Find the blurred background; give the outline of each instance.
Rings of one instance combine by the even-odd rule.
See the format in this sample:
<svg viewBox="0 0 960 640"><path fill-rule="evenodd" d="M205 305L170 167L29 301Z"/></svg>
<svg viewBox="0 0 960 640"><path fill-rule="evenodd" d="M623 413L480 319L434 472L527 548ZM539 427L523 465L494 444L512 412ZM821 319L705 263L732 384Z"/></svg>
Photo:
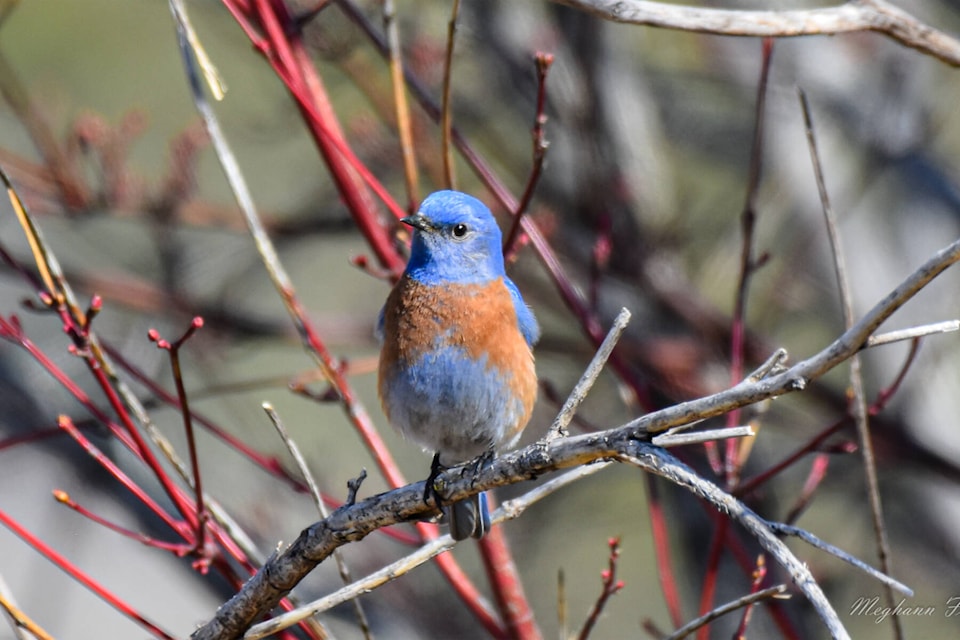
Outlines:
<svg viewBox="0 0 960 640"><path fill-rule="evenodd" d="M207 323L183 351L185 380L193 408L256 449L293 465L259 405L271 401L302 448L324 491L342 501L348 480L373 464L338 403L323 399L326 389L265 273L191 100L167 3L157 0L6 3L0 34L0 160L79 295L104 298L94 329L133 369L173 391L168 358L146 339L148 328L175 339L197 314ZM649 410L719 390L731 383L730 348L762 51L761 41L615 25L553 3L463 2L453 62L452 111L455 126L515 194L522 192L532 165L530 132L536 108L535 52L554 55L547 82L547 160L529 211L593 314L605 329L623 305L635 314L619 352L627 381L607 371L585 404L575 430L612 428ZM843 329L832 259L804 133L797 87L808 95L859 316L960 231L960 77L957 70L874 33L778 40L774 46L766 104L753 252L764 260L751 279L746 308L748 372L780 346L798 361L828 345ZM229 88L215 109L299 296L411 481L426 477L430 458L391 432L376 401L374 321L390 284L351 264L358 256L373 259L288 93L221 3L205 0L188 3L200 39ZM163 529L67 436L35 436L56 429L56 415L67 413L151 491L157 486L22 347L0 341L0 509L177 636L185 636L231 594L224 583L200 577L182 560L116 535L53 501L50 491L61 488L91 511L136 530L162 536ZM557 573L564 570L571 628L577 629L600 590L611 535L623 538L618 576L626 587L609 602L592 638L644 637L641 620L672 628L657 576L647 504L652 489L665 504L685 620L695 617L716 520L691 495L618 466L555 494L504 527L543 635L557 637ZM936 608L934 614L901 620L909 638L953 637L960 617L947 617L949 599L960 596L960 454L957 337L926 338L901 387L872 425L894 574L917 592L907 605ZM314 16L307 1L290 3L351 147L400 204L406 202L388 66L348 12L335 3ZM145 637L145 632L68 578L6 529L0 529L0 580L21 608L58 638ZM200 455L205 484L267 553L318 518L310 501L201 430ZM529 246L508 269L545 328L536 355L543 390L524 442L540 438L594 350ZM797 524L876 566L877 562L861 459L851 423L826 441L827 474ZM431 564L363 598L378 637L485 637ZM742 475L746 478L771 466L847 414L848 367L843 366L803 393L779 399L755 418L759 433ZM104 398L52 315L23 307L36 292L15 269L0 265L0 315L17 314L28 336L101 406ZM405 64L436 102L441 92L450 3L396 3ZM881 594L880 585L833 558L793 542L855 637L892 631L871 616L850 614L857 599ZM885 330L960 316L957 273L948 272L893 317ZM765 518L786 518L812 469L809 455L747 498ZM443 185L439 128L413 104L421 196ZM868 403L893 383L910 350L904 342L863 354ZM343 551L356 576L365 575L409 550L376 533ZM184 452L181 414L124 372L161 430ZM0 244L22 265L33 265L28 245L7 201L0 205ZM949 34L960 28L957 2L912 1L912 14ZM782 606L802 638L824 637L826 632L799 595ZM724 556L716 603L748 592L751 580ZM489 203L506 230L509 216L461 159L457 185ZM298 590L305 600L336 589L339 578L326 562ZM361 637L348 607L323 617L339 638ZM484 577L474 545L460 544L453 553L480 585ZM751 624L751 638L779 634L762 607ZM359 2L355 10L381 31L381 3ZM712 478L701 446L678 454ZM714 624L712 638L730 637L740 620L736 614ZM389 488L373 472L360 492L362 496ZM757 551L749 537L731 529L749 554ZM502 500L530 488L524 484L499 493ZM769 3L728 2L727 7L757 8Z"/></svg>

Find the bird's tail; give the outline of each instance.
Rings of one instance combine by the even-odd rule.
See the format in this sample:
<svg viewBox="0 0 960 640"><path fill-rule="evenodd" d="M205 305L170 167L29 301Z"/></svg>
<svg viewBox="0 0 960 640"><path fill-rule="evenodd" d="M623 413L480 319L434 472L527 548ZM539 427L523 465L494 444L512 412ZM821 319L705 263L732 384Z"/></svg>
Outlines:
<svg viewBox="0 0 960 640"><path fill-rule="evenodd" d="M492 527L485 493L481 493L471 497L444 507L444 512L449 523L452 539L459 541L471 537L479 539Z"/></svg>

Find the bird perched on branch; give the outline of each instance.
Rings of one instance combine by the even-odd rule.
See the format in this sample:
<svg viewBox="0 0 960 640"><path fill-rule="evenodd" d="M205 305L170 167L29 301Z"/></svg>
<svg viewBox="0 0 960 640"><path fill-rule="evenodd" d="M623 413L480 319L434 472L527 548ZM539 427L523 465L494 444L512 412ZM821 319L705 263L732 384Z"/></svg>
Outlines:
<svg viewBox="0 0 960 640"><path fill-rule="evenodd" d="M532 348L539 336L539 325L513 282L505 275L500 231L489 209L477 199L456 191L439 191L426 198L417 213L401 221L414 228L410 259L402 276L392 290L380 314L377 331L382 340L378 386L382 406L390 423L409 439L435 454L425 496L434 491L432 482L442 469L472 460L484 461L498 450L514 445L530 418L538 390ZM485 496L481 494L442 508L454 539L481 538L491 525Z"/></svg>

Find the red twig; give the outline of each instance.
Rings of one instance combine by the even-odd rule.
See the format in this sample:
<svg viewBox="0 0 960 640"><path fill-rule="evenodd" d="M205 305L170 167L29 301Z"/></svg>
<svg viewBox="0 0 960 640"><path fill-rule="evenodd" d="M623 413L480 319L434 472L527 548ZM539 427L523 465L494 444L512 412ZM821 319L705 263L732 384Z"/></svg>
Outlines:
<svg viewBox="0 0 960 640"><path fill-rule="evenodd" d="M394 213L399 219L407 213L402 209L356 156L346 143L320 78L303 46L298 27L291 19L282 3L268 0L255 0L257 17L267 36L261 43L267 47L262 50L268 61L284 82L295 99L349 210L383 266L398 273L403 267L403 262L394 248L392 239L381 224L372 200L362 184L366 183ZM224 0L228 5L232 0Z"/></svg>
<svg viewBox="0 0 960 640"><path fill-rule="evenodd" d="M188 397L183 380L180 358L180 349L193 334L203 326L203 319L198 316L193 318L190 325L181 337L172 343L162 339L155 329L149 330L148 336L158 347L168 352L180 407L180 412L183 420L191 466L195 496L195 507L197 516L195 534L195 550L197 557L194 566L202 573L206 573L210 560L206 546L206 526L209 516L204 504L200 467Z"/></svg>
<svg viewBox="0 0 960 640"><path fill-rule="evenodd" d="M666 520L656 478L650 474L645 474L648 499L648 512L650 517L651 529L654 543L660 589L666 603L674 628L680 627L683 623L681 604L673 565L670 555L670 533Z"/></svg>
<svg viewBox="0 0 960 640"><path fill-rule="evenodd" d="M73 500L67 492L57 489L52 492L55 499L60 503L93 522L121 535L151 547L171 552L179 556L184 555L186 547L181 544L161 541L139 532L133 531L97 515Z"/></svg>
<svg viewBox="0 0 960 640"><path fill-rule="evenodd" d="M799 496L793 507L789 511L784 520L785 523L790 524L796 521L809 504L815 492L825 477L829 464L830 459L829 455L821 453L814 458L810 471Z"/></svg>
<svg viewBox="0 0 960 640"><path fill-rule="evenodd" d="M916 357L922 342L922 338L915 338L911 340L910 349L903 365L892 383L886 388L880 391L876 399L868 409L869 415L874 416L880 413L893 396L899 389Z"/></svg>
<svg viewBox="0 0 960 640"><path fill-rule="evenodd" d="M140 625L155 637L171 640L175 640L175 636L160 627L92 578L67 559L34 535L0 508L0 522L29 545L45 557L52 563L118 611Z"/></svg>
<svg viewBox="0 0 960 640"><path fill-rule="evenodd" d="M745 205L741 217L742 248L740 271L731 327L731 355L730 376L734 385L742 379L744 367L746 310L750 279L757 266L753 245L756 214L755 202L761 176L765 104L766 92L773 49L773 39L767 37L763 42L761 73L758 83L754 133ZM712 609L722 552L726 546L729 522L726 518L714 517L716 524L707 561L698 614L703 615ZM737 484L739 472L743 462L738 455L740 443L733 439L727 442L725 460L722 467L715 443L706 443L705 448L711 467L716 474L725 473L728 486L732 488ZM739 424L741 412L736 410L727 414L726 425L731 426ZM698 632L698 639L704 640L708 637L709 627L704 625Z"/></svg>
<svg viewBox="0 0 960 640"><path fill-rule="evenodd" d="M460 4L460 0L453 0L448 28L447 46L445 54L441 106L441 139L444 179L446 189L456 189L456 180L453 151L450 142L452 127L452 112L451 97L453 54L455 42L457 22Z"/></svg>
<svg viewBox="0 0 960 640"><path fill-rule="evenodd" d="M731 385L740 382L744 374L747 300L751 278L762 260L754 258L754 232L757 214L756 201L762 170L765 103L774 42L773 38L764 38L762 48L762 61L756 101L753 138L745 204L741 216L742 245L740 271L731 327L731 358L730 373ZM728 487L735 487L743 462L739 455L741 443L738 439L729 439L726 444L726 452L723 470L719 465L715 443L707 443L706 450L708 458L715 473L725 472ZM741 411L736 410L727 414L726 426L740 425Z"/></svg>
<svg viewBox="0 0 960 640"><path fill-rule="evenodd" d="M756 568L753 574L753 579L750 592L752 594L758 592L767 574L767 568L765 562L765 556L762 554L757 557ZM755 605L752 603L745 606L743 610L740 623L734 636L735 640L745 640L747 628L752 617L752 613Z"/></svg>
<svg viewBox="0 0 960 640"><path fill-rule="evenodd" d="M623 581L617 581L616 576L617 564L619 559L620 551L620 540L617 536L608 540L610 551L608 559L608 568L601 572L602 587L601 592L591 609L578 636L578 640L586 640L589 636L598 619L610 597L622 590L625 586Z"/></svg>
<svg viewBox="0 0 960 640"><path fill-rule="evenodd" d="M727 538L729 526L729 520L716 512L710 514L714 527L712 532L711 541L705 564L706 568L701 588L701 595L699 604L698 615L704 615L712 609L719 573L719 564L724 550L727 546ZM698 630L697 640L709 640L709 626L705 625Z"/></svg>
<svg viewBox="0 0 960 640"><path fill-rule="evenodd" d="M546 102L546 77L555 57L551 53L537 52L535 58L538 86L536 108L536 113L532 130L533 152L533 161L531 171L519 203L513 214L513 220L505 241L503 251L505 258L508 262L515 258L521 221L530 204L535 189L541 174L548 145L544 137L544 126L548 120L545 112Z"/></svg>
<svg viewBox="0 0 960 640"><path fill-rule="evenodd" d="M816 450L831 436L850 424L849 418L845 417L820 432L784 459L743 482L733 491L733 495L740 497L748 494L794 464L806 455Z"/></svg>
<svg viewBox="0 0 960 640"><path fill-rule="evenodd" d="M754 560L748 554L743 544L737 537L735 531L729 528L729 520L716 512L714 508L704 501L697 501L707 516L713 518L719 518L723 528L724 539L721 544L715 546L719 552L725 548L745 575L751 575L755 568ZM785 640L799 640L801 636L795 628L793 622L782 608L773 607L768 611L778 627ZM707 637L708 629L701 629L698 635L698 639ZM709 586L713 591L716 585L714 584ZM714 548L712 541L711 554ZM699 614L706 615L706 611Z"/></svg>
<svg viewBox="0 0 960 640"><path fill-rule="evenodd" d="M481 559L491 584L497 586L492 592L506 628L505 637L520 640L524 639L539 640L541 635L531 611L529 607L515 607L514 603L527 601L521 578L500 525L494 527L479 541ZM495 508L491 503L490 508Z"/></svg>
<svg viewBox="0 0 960 640"><path fill-rule="evenodd" d="M189 412L193 420L204 427L212 434L262 469L279 479L284 481L297 491L306 492L307 488L303 482L289 473L282 465L276 456L267 456L257 451L241 440L228 432L208 418L192 409ZM177 403L177 398L165 390L142 371L135 366L111 345L104 343L103 348L113 361L125 370L154 395L163 402L171 405Z"/></svg>
<svg viewBox="0 0 960 640"><path fill-rule="evenodd" d="M181 521L176 520L164 509L145 491L124 472L84 435L80 431L68 416L60 416L58 423L59 428L67 433L92 457L139 501L175 532L186 540L190 540L192 531Z"/></svg>

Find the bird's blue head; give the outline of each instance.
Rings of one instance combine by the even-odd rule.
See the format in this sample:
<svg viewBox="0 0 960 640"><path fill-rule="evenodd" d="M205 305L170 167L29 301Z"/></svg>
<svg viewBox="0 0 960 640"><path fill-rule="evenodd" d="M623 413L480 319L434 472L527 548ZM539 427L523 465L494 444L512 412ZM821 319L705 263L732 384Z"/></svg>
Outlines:
<svg viewBox="0 0 960 640"><path fill-rule="evenodd" d="M454 191L438 191L428 196L422 203L418 213L401 221L415 228L407 273L413 278L425 284L452 282L460 284L477 284L488 282L504 275L504 265L501 244L501 232L489 209L479 200L466 194Z"/></svg>

